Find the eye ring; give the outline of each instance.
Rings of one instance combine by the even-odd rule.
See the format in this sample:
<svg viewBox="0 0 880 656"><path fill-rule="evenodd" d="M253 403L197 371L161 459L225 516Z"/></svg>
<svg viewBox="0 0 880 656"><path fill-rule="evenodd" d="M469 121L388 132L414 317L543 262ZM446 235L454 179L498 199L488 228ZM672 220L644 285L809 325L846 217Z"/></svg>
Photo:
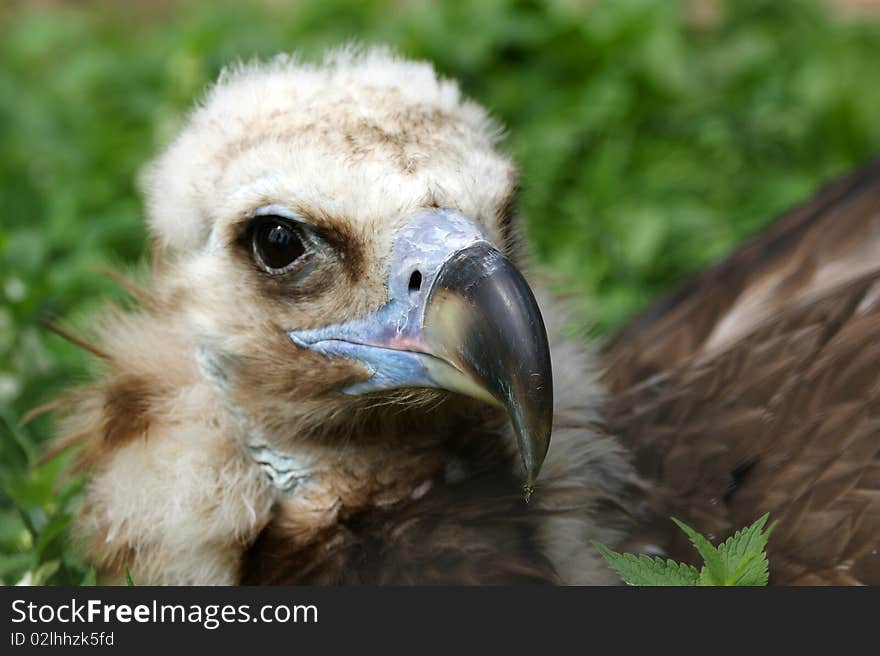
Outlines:
<svg viewBox="0 0 880 656"><path fill-rule="evenodd" d="M294 222L286 218L274 215L267 215L260 218L254 225L251 231L251 242L254 260L260 268L269 273L275 275L289 272L298 267L309 251L305 236L301 228Z"/></svg>

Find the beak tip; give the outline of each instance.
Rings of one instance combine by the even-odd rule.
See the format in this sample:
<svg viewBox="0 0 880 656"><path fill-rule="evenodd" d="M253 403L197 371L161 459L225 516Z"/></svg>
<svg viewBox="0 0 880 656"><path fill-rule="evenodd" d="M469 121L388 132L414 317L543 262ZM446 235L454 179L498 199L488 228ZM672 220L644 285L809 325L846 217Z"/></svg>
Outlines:
<svg viewBox="0 0 880 656"><path fill-rule="evenodd" d="M551 429L549 424L540 431L517 430L517 435L526 477L525 487L530 490L535 486L549 449ZM520 427L515 425L518 430Z"/></svg>

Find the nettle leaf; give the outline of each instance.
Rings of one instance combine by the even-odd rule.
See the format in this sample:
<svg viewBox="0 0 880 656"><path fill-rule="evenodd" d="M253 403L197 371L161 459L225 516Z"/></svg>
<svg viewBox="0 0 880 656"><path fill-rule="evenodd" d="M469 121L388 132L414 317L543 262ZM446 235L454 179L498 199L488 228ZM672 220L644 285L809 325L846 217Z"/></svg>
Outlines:
<svg viewBox="0 0 880 656"><path fill-rule="evenodd" d="M755 556L749 559L742 568L739 568L735 576L731 576L727 585L736 586L767 586L769 579L769 563L765 552L762 551Z"/></svg>
<svg viewBox="0 0 880 656"><path fill-rule="evenodd" d="M766 514L749 526L738 531L716 548L703 536L679 520L673 518L674 522L686 533L705 561L699 577L699 586L766 586L769 578L768 562L764 551L772 531L776 524L775 522L765 531L763 529L770 515Z"/></svg>
<svg viewBox="0 0 880 656"><path fill-rule="evenodd" d="M611 566L629 586L696 586L700 573L692 566L682 563L644 555L624 554L618 553L608 548L597 540L592 543Z"/></svg>
<svg viewBox="0 0 880 656"><path fill-rule="evenodd" d="M776 525L775 521L764 531L769 515L765 514L748 527L742 529L726 540L718 547L718 551L725 564L726 572L725 585L749 586L763 586L767 584L768 578L768 565L765 550L769 537Z"/></svg>
<svg viewBox="0 0 880 656"><path fill-rule="evenodd" d="M699 585L709 586L716 585L725 585L727 569L725 563L718 550L702 535L673 516L672 520L685 533L704 560L704 564L699 577Z"/></svg>
<svg viewBox="0 0 880 656"><path fill-rule="evenodd" d="M687 535L705 561L701 571L687 564L641 555L617 553L596 541L592 542L609 564L627 584L639 586L766 586L769 579L769 568L765 547L777 522L773 522L765 531L768 518L767 513L749 526L738 531L717 547L713 546L708 539L676 518L671 518Z"/></svg>

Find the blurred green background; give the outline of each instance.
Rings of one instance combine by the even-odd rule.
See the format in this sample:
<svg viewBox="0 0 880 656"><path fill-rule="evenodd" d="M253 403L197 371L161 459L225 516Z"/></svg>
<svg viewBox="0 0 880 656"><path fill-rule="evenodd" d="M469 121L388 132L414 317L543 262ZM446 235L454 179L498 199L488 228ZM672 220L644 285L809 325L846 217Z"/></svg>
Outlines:
<svg viewBox="0 0 880 656"><path fill-rule="evenodd" d="M558 277L597 336L607 335L648 301L735 246L785 208L808 197L820 183L880 154L880 29L870 0L828 2L745 0L554 0L487 0L433 4L416 0L254 2L6 2L0 11L0 582L88 583L94 576L78 562L66 532L80 482L61 482L64 459L36 468L33 462L52 430L50 417L20 427L23 413L90 374L87 356L39 327L40 318L62 317L64 324L83 327L104 302L124 296L95 270L109 266L128 271L143 266L146 244L136 180L143 165L176 131L184 113L226 62L297 49L309 57L346 40L390 43L408 56L430 59L509 126L507 146L521 165L525 187L522 207L540 267ZM839 5L865 7L864 15L841 10Z"/></svg>

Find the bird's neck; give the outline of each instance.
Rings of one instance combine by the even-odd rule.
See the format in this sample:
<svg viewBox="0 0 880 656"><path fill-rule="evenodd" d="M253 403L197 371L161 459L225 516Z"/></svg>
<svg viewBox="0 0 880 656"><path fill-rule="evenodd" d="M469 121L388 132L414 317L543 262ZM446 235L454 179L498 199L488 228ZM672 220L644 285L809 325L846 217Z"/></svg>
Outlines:
<svg viewBox="0 0 880 656"><path fill-rule="evenodd" d="M330 527L355 515L422 497L435 486L445 483L446 455L438 450L425 449L388 453L382 447L353 449L306 446L291 447L283 451L265 444L247 445L249 455L271 483L287 537L291 542L305 546Z"/></svg>
<svg viewBox="0 0 880 656"><path fill-rule="evenodd" d="M386 409L381 416L360 413L351 419L359 425L357 432L347 425L339 427L337 434L323 426L319 434L305 435L293 426L288 427L293 438L284 438L253 419L246 410L233 403L229 411L239 429L238 439L247 457L271 485L288 538L296 543L307 544L328 528L353 516L417 500L440 486L453 485L496 468L511 472L514 465L515 449L503 413L481 407L479 412L450 412L447 407L438 411L433 422L431 413L415 412L409 422L405 413L398 411L395 422L388 421ZM454 399L451 404L460 408L472 406L468 400Z"/></svg>

